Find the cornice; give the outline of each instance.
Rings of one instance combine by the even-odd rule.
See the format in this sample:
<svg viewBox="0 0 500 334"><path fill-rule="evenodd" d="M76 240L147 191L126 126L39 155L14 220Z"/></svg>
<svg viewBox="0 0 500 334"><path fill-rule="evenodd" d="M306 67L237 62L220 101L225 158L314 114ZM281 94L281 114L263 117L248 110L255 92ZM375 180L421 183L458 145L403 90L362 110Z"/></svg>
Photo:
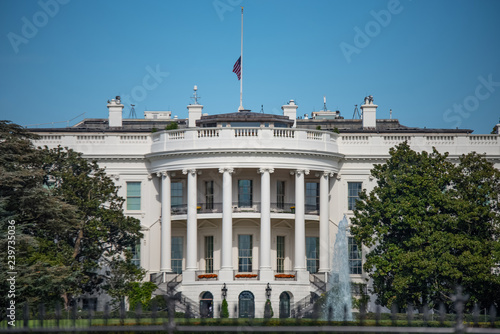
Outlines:
<svg viewBox="0 0 500 334"><path fill-rule="evenodd" d="M196 156L221 155L247 155L251 154L268 155L285 155L308 156L323 157L340 159L344 158L344 154L334 152L318 151L295 150L271 149L251 149L238 148L234 149L224 149L220 150L216 149L204 150L185 150L179 151L159 152L146 154L145 158L149 160L158 160L166 157L183 156Z"/></svg>
<svg viewBox="0 0 500 334"><path fill-rule="evenodd" d="M92 159L100 161L126 161L124 160L131 161L143 161L147 160L145 155L85 155L84 153L84 158L88 159Z"/></svg>

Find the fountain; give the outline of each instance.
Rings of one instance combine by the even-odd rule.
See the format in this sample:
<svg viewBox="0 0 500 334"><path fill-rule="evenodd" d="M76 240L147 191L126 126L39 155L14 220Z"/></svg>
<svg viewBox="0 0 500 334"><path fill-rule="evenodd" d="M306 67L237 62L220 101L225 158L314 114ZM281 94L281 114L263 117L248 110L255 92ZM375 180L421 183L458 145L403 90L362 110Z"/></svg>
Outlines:
<svg viewBox="0 0 500 334"><path fill-rule="evenodd" d="M328 286L326 298L326 302L323 309L324 317L326 319L337 321L341 321L345 320L352 321L352 309L349 261L347 232L348 222L345 214L338 226L338 231L336 237L333 254L332 267L328 280Z"/></svg>

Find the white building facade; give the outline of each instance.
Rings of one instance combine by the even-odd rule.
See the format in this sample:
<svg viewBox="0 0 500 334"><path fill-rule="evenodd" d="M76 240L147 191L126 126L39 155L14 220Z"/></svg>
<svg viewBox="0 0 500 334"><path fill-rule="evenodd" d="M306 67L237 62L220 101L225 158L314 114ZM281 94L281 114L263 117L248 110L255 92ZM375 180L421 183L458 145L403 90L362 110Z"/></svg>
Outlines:
<svg viewBox="0 0 500 334"><path fill-rule="evenodd" d="M263 317L265 299L271 299L275 317L288 317L299 310L306 311L315 299L325 291L333 258L333 249L338 223L343 217L352 218L358 193L363 189L371 190L377 182L369 175L373 165L384 162L389 156L389 149L406 140L415 151L431 151L434 146L441 152L449 152L451 161L472 151L484 154L500 168L500 141L498 133L489 135L473 135L470 130L428 130L401 126L397 120L377 120L373 98L367 98L362 108L364 120L347 120L337 117L316 118L307 120L297 118L297 105L292 101L282 107L282 116L243 111L238 113L202 116L203 105L188 105L189 120L173 120L168 112L160 112L163 117L148 117L138 120L123 120L121 116L123 106L118 98L109 102L109 119L87 120L71 128L34 130L42 137L36 144L54 147L61 145L83 153L88 159L96 159L120 187L120 195L126 199L125 213L140 220L144 236L137 248L137 263L148 271L148 277L160 285L159 294L169 291L181 294L184 305L190 304L194 314L218 317L223 297L228 301L230 317ZM366 283L367 276L362 269L364 250L349 237L350 270L352 282ZM173 122L179 123L180 129L154 131Z"/></svg>

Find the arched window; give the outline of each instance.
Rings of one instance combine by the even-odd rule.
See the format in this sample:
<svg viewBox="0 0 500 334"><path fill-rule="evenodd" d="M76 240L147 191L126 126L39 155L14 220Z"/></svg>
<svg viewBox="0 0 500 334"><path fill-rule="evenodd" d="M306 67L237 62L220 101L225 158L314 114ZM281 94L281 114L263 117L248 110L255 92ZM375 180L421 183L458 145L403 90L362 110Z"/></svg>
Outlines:
<svg viewBox="0 0 500 334"><path fill-rule="evenodd" d="M213 318L213 294L208 291L202 294L200 301L200 314L202 318Z"/></svg>
<svg viewBox="0 0 500 334"><path fill-rule="evenodd" d="M243 291L239 296L239 317L242 318L254 318L255 314L255 312L254 295L249 291Z"/></svg>
<svg viewBox="0 0 500 334"><path fill-rule="evenodd" d="M279 317L282 318L289 318L290 316L290 295L286 292L282 292L280 296L279 309Z"/></svg>

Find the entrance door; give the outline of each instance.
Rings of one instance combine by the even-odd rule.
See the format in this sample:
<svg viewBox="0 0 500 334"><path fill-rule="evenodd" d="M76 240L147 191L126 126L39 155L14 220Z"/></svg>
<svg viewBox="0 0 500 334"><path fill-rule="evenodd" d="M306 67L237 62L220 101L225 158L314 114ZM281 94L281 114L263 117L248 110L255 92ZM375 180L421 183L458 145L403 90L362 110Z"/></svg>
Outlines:
<svg viewBox="0 0 500 334"><path fill-rule="evenodd" d="M286 292L282 292L280 296L279 309L279 317L282 318L289 318L290 316L290 297L288 293Z"/></svg>
<svg viewBox="0 0 500 334"><path fill-rule="evenodd" d="M209 292L208 291L203 294L201 299L200 302L200 314L202 318L213 318L213 295Z"/></svg>
<svg viewBox="0 0 500 334"><path fill-rule="evenodd" d="M255 314L254 312L255 308L254 301L254 295L249 291L243 291L239 296L239 317L242 318L254 318Z"/></svg>

